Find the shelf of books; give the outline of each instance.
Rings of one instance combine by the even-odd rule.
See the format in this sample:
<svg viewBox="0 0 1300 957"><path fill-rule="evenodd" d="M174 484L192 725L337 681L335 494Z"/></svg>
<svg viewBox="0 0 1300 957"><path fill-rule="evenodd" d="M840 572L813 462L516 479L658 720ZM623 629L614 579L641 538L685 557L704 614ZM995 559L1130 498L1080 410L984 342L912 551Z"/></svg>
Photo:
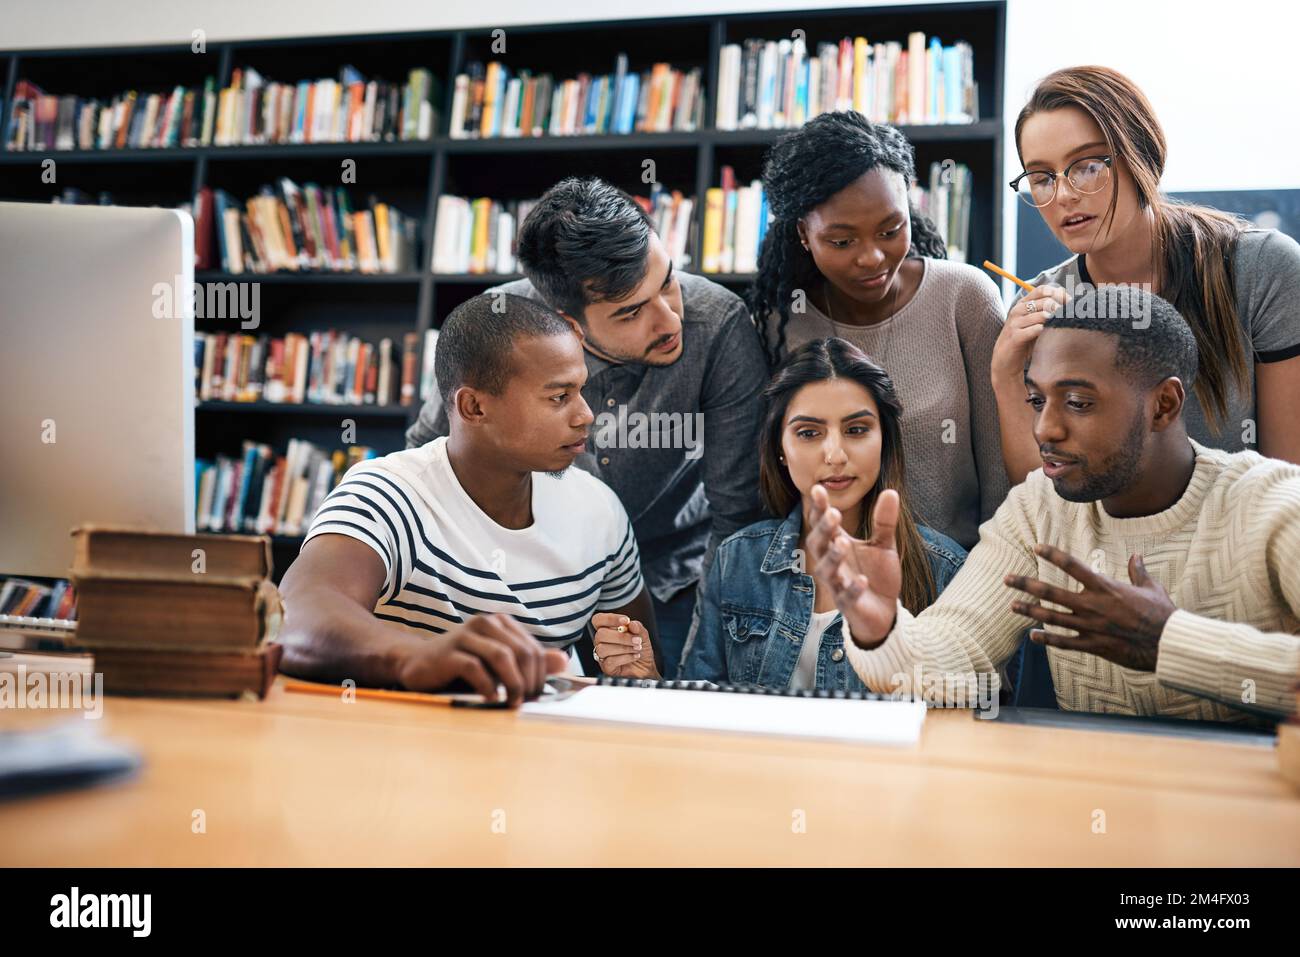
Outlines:
<svg viewBox="0 0 1300 957"><path fill-rule="evenodd" d="M514 235L537 197L565 175L600 175L637 197L679 269L703 273L741 293L751 280L769 217L761 183L765 152L777 138L824 110L851 109L899 126L916 147L918 178L911 197L947 238L950 256L970 262L1000 258L1004 2L873 7L457 30L369 36L194 42L185 46L0 52L0 200L185 207L196 221L196 475L199 529L259 531L274 536L278 580L319 500L354 462L399 449L432 383L432 347L441 318L466 298L519 276Z"/></svg>

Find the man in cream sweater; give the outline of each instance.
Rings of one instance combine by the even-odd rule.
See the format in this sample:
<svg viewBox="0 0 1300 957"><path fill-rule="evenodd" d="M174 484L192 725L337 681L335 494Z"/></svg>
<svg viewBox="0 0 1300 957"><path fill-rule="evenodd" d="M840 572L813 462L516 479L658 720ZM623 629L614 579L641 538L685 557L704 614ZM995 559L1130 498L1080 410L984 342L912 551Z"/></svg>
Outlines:
<svg viewBox="0 0 1300 957"><path fill-rule="evenodd" d="M894 535L898 497L886 491L877 502L869 541L853 540L819 488L808 545L819 582L828 582L845 622L847 655L858 674L873 691L904 692L921 675L929 687L959 687L964 676L995 672L1013 655L1027 619L1039 623L1030 638L1045 645L1058 703L1063 709L1232 721L1293 712L1300 657L1300 466L1246 452L1226 453L1189 440L1182 419L1183 402L1196 377L1197 355L1193 332L1169 302L1136 289L1108 286L1077 297L1066 311L1047 320L1026 369L1025 382L1043 465L1013 490L987 523L964 566L933 606L914 617L898 601L900 575Z"/></svg>

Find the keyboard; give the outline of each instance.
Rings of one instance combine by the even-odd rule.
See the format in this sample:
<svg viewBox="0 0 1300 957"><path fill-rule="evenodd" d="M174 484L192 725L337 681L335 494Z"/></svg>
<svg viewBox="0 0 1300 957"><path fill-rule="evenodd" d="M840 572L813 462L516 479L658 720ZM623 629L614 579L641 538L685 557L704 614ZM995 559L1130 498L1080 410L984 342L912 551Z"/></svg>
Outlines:
<svg viewBox="0 0 1300 957"><path fill-rule="evenodd" d="M0 614L0 629L10 629L53 634L64 636L70 636L76 633L76 620L48 618L44 617L12 616Z"/></svg>

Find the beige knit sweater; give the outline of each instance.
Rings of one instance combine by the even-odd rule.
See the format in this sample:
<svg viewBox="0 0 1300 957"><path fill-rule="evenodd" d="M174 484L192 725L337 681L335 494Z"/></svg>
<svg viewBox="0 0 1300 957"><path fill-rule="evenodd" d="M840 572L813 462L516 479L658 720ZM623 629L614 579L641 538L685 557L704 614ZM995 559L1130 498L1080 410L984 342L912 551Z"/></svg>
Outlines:
<svg viewBox="0 0 1300 957"><path fill-rule="evenodd" d="M1173 507L1152 516L1119 519L1108 516L1099 503L1072 503L1060 498L1040 469L1031 474L980 529L980 540L936 603L916 617L899 605L895 628L882 644L868 652L845 640L850 663L872 690L887 692L915 684L918 666L926 689L962 687L970 673L995 673L1013 654L1022 631L1032 621L1009 610L1011 601L1027 596L1002 584L1005 574L1029 575L1077 591L1082 587L1058 568L1032 554L1034 543L1054 544L1107 575L1126 581L1129 554L1141 553L1150 576L1165 587L1177 609L1164 626L1155 672L1136 672L1089 653L1046 648L1058 702L1062 709L1130 714L1152 714L1235 722L1257 714L1279 715L1295 711L1295 686L1300 670L1300 467L1249 452L1228 453L1194 444L1197 462L1187 490Z"/></svg>

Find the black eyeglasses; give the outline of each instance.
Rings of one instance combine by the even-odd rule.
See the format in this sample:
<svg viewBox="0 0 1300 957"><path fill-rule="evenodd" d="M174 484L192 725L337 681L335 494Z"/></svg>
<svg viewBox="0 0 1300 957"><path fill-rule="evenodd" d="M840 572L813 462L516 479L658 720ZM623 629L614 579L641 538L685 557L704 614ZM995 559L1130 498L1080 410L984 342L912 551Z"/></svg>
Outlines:
<svg viewBox="0 0 1300 957"><path fill-rule="evenodd" d="M1077 192L1085 194L1097 193L1109 183L1113 156L1103 155L1084 157L1075 160L1059 173L1043 170L1025 171L1009 183L1011 189L1030 206L1043 207L1049 204L1056 195L1058 176L1063 175Z"/></svg>

